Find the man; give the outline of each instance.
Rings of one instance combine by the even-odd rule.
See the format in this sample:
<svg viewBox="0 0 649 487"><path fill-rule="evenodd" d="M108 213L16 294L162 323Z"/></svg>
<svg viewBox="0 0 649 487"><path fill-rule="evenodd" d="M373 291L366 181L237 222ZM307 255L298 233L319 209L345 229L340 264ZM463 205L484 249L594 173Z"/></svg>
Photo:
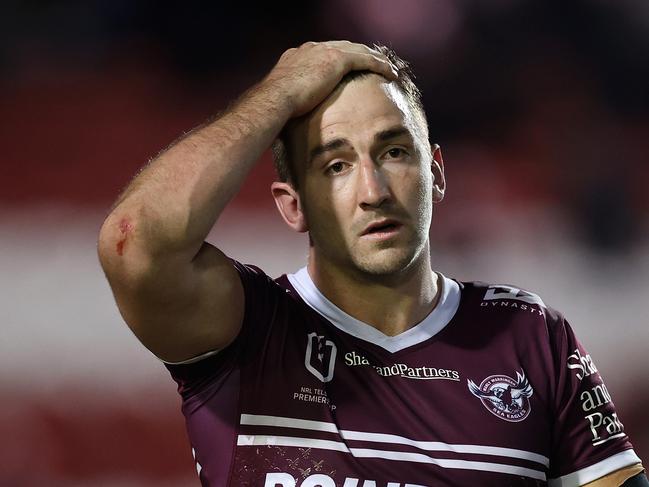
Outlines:
<svg viewBox="0 0 649 487"><path fill-rule="evenodd" d="M99 255L122 315L139 339L164 362L178 383L198 473L203 485L324 486L545 485L548 478L551 485L648 485L593 360L577 342L567 322L536 295L511 287L457 282L431 270L429 240L433 204L442 200L446 188L440 148L429 144L425 115L406 64L387 49L337 41L305 44L285 52L270 73L223 114L171 146L141 172L116 203L100 232ZM281 180L272 184L272 194L283 219L293 230L309 233L308 265L302 270L274 281L260 270L232 260L203 240L258 158L279 135L274 150Z"/></svg>

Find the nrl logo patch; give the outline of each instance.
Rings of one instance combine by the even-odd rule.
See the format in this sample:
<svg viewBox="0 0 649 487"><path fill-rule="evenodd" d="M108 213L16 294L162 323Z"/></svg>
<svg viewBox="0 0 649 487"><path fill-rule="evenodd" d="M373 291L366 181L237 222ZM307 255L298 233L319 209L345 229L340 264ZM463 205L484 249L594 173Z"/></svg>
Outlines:
<svg viewBox="0 0 649 487"><path fill-rule="evenodd" d="M480 399L484 407L496 416L504 420L512 422L519 422L524 420L529 414L531 410L529 399L533 394L533 390L531 385L525 376L524 371L521 375L517 370L516 375L516 380L504 375L493 375L486 378L481 382L479 386L469 379L467 381L468 388L473 395Z"/></svg>
<svg viewBox="0 0 649 487"><path fill-rule="evenodd" d="M336 345L332 341L328 340L323 336L318 335L314 332L307 334L307 344L305 356L305 368L322 382L328 382L333 379L335 363L337 351Z"/></svg>

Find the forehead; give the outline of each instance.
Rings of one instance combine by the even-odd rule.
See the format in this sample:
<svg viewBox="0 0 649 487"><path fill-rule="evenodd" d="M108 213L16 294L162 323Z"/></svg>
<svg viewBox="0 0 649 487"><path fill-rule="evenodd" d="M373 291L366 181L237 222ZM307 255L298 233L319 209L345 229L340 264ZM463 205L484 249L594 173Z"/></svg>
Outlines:
<svg viewBox="0 0 649 487"><path fill-rule="evenodd" d="M338 89L324 101L318 109L306 120L308 138L329 134L329 132L354 128L353 133L374 126L373 122L380 123L384 119L389 118L392 123L404 121L407 104L404 96L396 86L377 75L369 75L353 80Z"/></svg>
<svg viewBox="0 0 649 487"><path fill-rule="evenodd" d="M396 125L404 125L414 135L413 118L406 97L396 85L377 75L369 75L352 80L334 91L326 100L297 124L293 132L293 148L294 160L300 167L306 163L306 156L313 148L335 138L346 138L358 151L362 147L355 147L370 141L376 133Z"/></svg>

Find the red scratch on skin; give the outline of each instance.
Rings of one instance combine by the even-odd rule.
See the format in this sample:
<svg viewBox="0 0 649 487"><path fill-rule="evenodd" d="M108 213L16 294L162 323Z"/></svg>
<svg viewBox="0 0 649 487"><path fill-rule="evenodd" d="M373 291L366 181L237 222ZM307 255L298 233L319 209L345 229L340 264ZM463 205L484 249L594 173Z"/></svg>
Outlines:
<svg viewBox="0 0 649 487"><path fill-rule="evenodd" d="M125 217L120 222L118 227L122 235L121 240L117 242L116 247L117 254L120 256L123 256L124 250L125 245L128 237L128 233L134 228Z"/></svg>

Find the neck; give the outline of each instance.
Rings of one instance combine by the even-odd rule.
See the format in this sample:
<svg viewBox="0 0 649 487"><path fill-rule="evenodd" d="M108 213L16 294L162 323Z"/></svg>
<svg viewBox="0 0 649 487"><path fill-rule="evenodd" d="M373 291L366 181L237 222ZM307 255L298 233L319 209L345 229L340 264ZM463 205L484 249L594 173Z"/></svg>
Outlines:
<svg viewBox="0 0 649 487"><path fill-rule="evenodd" d="M308 262L308 272L318 290L337 306L353 317L374 327L386 335L395 336L409 329L424 319L435 307L439 299L441 280L437 274L432 271L430 263L430 254L427 249L409 268L397 274L378 276L364 273L357 270L353 273L349 272L349 266L338 267L328 262L323 262L314 252L310 252Z"/></svg>

